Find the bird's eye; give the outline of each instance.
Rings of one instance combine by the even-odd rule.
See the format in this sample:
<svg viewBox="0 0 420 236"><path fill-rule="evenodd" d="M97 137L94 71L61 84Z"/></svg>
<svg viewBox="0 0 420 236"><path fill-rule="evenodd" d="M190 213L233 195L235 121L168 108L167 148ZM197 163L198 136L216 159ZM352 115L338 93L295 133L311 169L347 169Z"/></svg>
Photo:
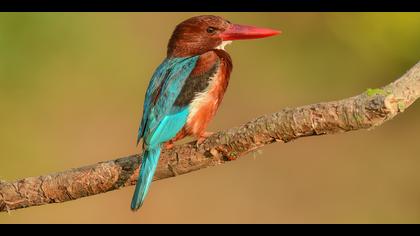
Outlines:
<svg viewBox="0 0 420 236"><path fill-rule="evenodd" d="M207 33L212 34L217 30L213 27L208 27L207 29Z"/></svg>

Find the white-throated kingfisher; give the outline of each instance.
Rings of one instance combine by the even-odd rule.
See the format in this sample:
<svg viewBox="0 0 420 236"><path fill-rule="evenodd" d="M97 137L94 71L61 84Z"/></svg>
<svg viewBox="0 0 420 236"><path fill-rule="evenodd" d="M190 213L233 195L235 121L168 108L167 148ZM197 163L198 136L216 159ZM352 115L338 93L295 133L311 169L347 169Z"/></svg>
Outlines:
<svg viewBox="0 0 420 236"><path fill-rule="evenodd" d="M168 43L167 56L154 73L149 84L145 97L142 120L138 132L137 144L143 139L142 161L138 179L131 205L131 210L137 210L142 206L153 178L158 162L162 147L171 148L174 142L189 135L197 137L199 144L212 133L206 132L206 128L218 109L228 85L233 62L224 47L233 40L262 38L279 34L277 30L234 24L218 16L206 15L190 18L177 25Z"/></svg>

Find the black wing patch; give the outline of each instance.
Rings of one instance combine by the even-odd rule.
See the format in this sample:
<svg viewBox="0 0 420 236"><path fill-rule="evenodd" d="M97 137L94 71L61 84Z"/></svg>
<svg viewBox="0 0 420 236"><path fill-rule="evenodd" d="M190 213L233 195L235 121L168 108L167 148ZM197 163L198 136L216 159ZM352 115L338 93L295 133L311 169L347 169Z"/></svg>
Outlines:
<svg viewBox="0 0 420 236"><path fill-rule="evenodd" d="M192 102L197 93L203 92L208 86L211 78L216 74L219 68L220 64L220 59L217 59L216 63L214 63L213 67L208 71L200 75L196 75L190 76L186 79L185 83L180 93L175 101L174 105L179 107L183 107L186 106Z"/></svg>

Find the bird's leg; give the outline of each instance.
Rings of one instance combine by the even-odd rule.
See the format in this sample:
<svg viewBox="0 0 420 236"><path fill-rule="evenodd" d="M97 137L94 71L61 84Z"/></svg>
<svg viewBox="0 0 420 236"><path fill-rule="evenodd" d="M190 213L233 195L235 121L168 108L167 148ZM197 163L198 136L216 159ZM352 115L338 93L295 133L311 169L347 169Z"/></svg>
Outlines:
<svg viewBox="0 0 420 236"><path fill-rule="evenodd" d="M169 140L169 141L164 143L164 149L172 149L174 147L174 143L173 140Z"/></svg>
<svg viewBox="0 0 420 236"><path fill-rule="evenodd" d="M197 145L199 145L203 143L207 138L214 134L214 132L204 132L200 134L199 135L197 139Z"/></svg>

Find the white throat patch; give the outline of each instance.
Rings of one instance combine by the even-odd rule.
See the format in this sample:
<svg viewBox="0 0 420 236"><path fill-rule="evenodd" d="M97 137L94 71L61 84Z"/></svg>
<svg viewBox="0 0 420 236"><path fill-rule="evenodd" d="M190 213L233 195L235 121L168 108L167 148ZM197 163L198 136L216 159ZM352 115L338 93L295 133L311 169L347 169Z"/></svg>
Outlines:
<svg viewBox="0 0 420 236"><path fill-rule="evenodd" d="M224 50L225 50L225 46L226 46L232 43L232 41L222 41L222 42L219 46L215 47L215 49Z"/></svg>

